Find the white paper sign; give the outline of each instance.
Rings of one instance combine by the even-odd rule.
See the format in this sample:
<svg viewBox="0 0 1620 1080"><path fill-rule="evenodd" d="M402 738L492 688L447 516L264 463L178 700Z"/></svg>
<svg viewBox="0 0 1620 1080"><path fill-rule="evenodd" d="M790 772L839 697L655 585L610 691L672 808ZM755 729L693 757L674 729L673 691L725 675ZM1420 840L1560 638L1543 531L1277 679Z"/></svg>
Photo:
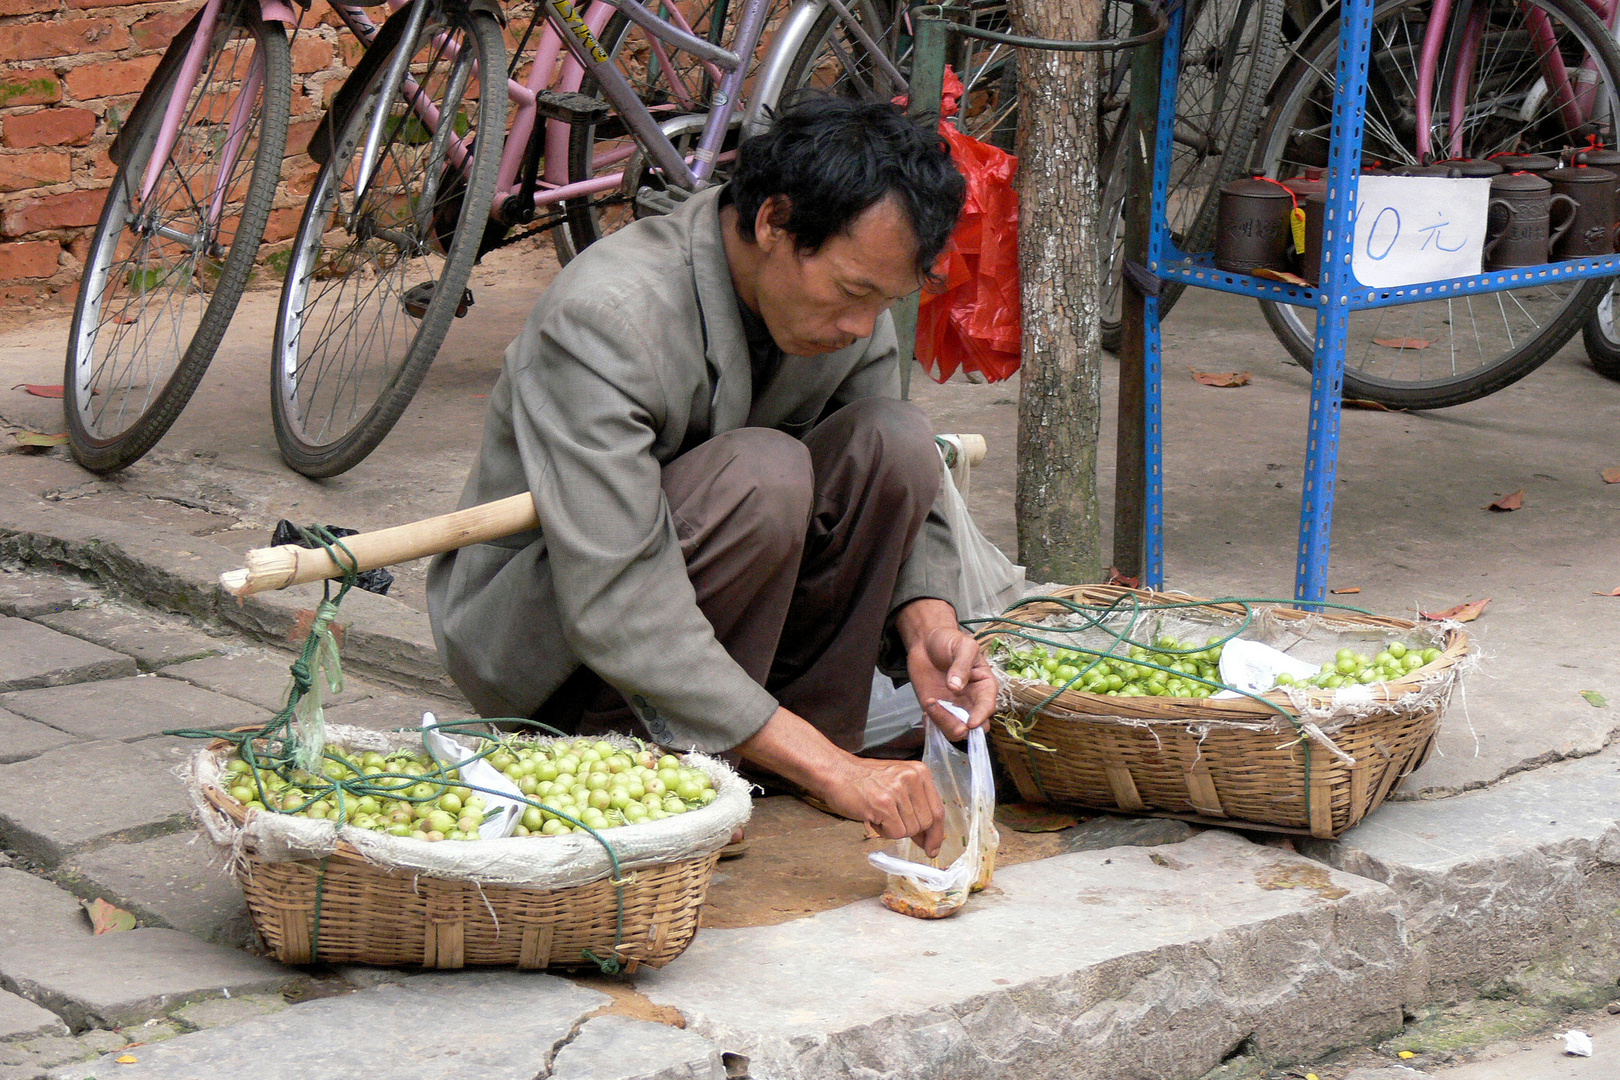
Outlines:
<svg viewBox="0 0 1620 1080"><path fill-rule="evenodd" d="M1489 178L1362 176L1359 183L1352 266L1356 279L1364 285L1384 288L1480 274L1490 190Z"/></svg>

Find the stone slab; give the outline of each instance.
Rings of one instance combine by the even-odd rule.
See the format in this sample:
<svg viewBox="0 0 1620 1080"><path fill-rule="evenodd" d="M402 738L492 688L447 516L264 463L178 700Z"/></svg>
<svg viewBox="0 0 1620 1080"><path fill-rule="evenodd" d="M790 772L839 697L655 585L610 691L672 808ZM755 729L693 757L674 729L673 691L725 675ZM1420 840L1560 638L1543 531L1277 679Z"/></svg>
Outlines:
<svg viewBox="0 0 1620 1080"><path fill-rule="evenodd" d="M696 1034L667 1025L615 1015L604 1015L587 1021L576 1036L558 1051L547 1080L726 1080L727 1072L716 1044Z"/></svg>
<svg viewBox="0 0 1620 1080"><path fill-rule="evenodd" d="M47 751L76 741L75 737L0 708L0 764L21 761Z"/></svg>
<svg viewBox="0 0 1620 1080"><path fill-rule="evenodd" d="M638 977L638 989L652 1001L680 1009L689 1029L750 1060L750 1076L782 1080L838 1075L933 1077L1016 1076L1023 1080L1115 1075L1119 1061L1152 1062L1155 1076L1199 1078L1241 1046L1273 1059L1299 1060L1401 1028L1401 972L1409 958L1398 901L1386 887L1222 831L1209 831L1179 844L1075 853L998 870L992 887L949 920L921 921L900 916L873 900L767 928L704 931L676 964Z"/></svg>
<svg viewBox="0 0 1620 1080"><path fill-rule="evenodd" d="M85 898L101 898L135 914L142 924L181 930L203 940L232 947L246 947L254 938L246 903L240 886L217 864L215 847L201 833L186 831L133 844L117 844L74 857L55 872L55 879Z"/></svg>
<svg viewBox="0 0 1620 1080"><path fill-rule="evenodd" d="M189 1034L140 1050L138 1063L119 1067L107 1059L50 1074L54 1080L84 1080L115 1075L120 1080L197 1080L204 1077L251 1076L258 1080L301 1080L357 1076L385 1076L390 1080L529 1080L544 1075L552 1052L585 1016L611 999L554 976L534 973L472 971L442 975L426 975L341 996L318 999L228 1027Z"/></svg>
<svg viewBox="0 0 1620 1080"><path fill-rule="evenodd" d="M187 1005L173 1011L171 1016L198 1030L228 1026L258 1017L283 1011L291 1006L281 995L261 994L248 994L224 998L216 998Z"/></svg>
<svg viewBox="0 0 1620 1080"><path fill-rule="evenodd" d="M246 702L179 681L147 675L0 694L0 707L85 739L112 739L131 742L155 736L169 729L227 730L239 726L263 724L272 713Z"/></svg>
<svg viewBox="0 0 1620 1080"><path fill-rule="evenodd" d="M58 685L136 674L134 659L23 619L0 617L0 692Z"/></svg>
<svg viewBox="0 0 1620 1080"><path fill-rule="evenodd" d="M1473 995L1476 990L1508 987L1532 1003L1573 1007L1606 1004L1620 975L1620 927L1612 916L1620 901L1620 754L1613 751L1516 775L1493 787L1436 801L1388 803L1336 841L1303 844L1305 853L1352 873L1388 884L1400 898L1415 949L1410 1001L1445 1001Z"/></svg>
<svg viewBox="0 0 1620 1080"><path fill-rule="evenodd" d="M260 649L236 648L222 655L175 664L162 670L162 677L180 680L203 689L254 704L273 713L283 707L290 682L289 667L296 658L294 654ZM329 694L325 701L332 704L362 700L369 693L363 686L346 683L345 689L337 694Z"/></svg>
<svg viewBox="0 0 1620 1080"><path fill-rule="evenodd" d="M105 1054L121 1052L129 1041L121 1033L104 1030L89 1030L77 1036L47 1035L8 1044L0 1044L0 1061L19 1070L17 1074L32 1080L43 1076L50 1068L72 1062L84 1062Z"/></svg>
<svg viewBox="0 0 1620 1080"><path fill-rule="evenodd" d="M75 941L91 935L91 928L78 897L47 880L14 868L0 868L0 949L32 940L57 941Z"/></svg>
<svg viewBox="0 0 1620 1080"><path fill-rule="evenodd" d="M27 619L92 603L99 599L99 594L93 586L74 578L31 570L14 570L0 569L0 615Z"/></svg>
<svg viewBox="0 0 1620 1080"><path fill-rule="evenodd" d="M187 626L104 604L38 616L35 621L66 634L86 640L134 658L142 671L153 671L170 664L221 653L226 643Z"/></svg>
<svg viewBox="0 0 1620 1080"><path fill-rule="evenodd" d="M153 747L103 740L54 750L22 762L0 766L0 845L31 856L52 867L69 855L120 841L137 841L177 831L189 825L189 810L180 781L171 771L179 760Z"/></svg>
<svg viewBox="0 0 1620 1080"><path fill-rule="evenodd" d="M382 731L403 727L418 727L424 711L432 711L440 721L471 719L477 714L464 702L459 703L440 698L381 690L377 690L364 699L330 706L325 710L328 721Z"/></svg>
<svg viewBox="0 0 1620 1080"><path fill-rule="evenodd" d="M0 990L0 1042L54 1035L64 1036L69 1034L67 1026L53 1013L18 995Z"/></svg>
<svg viewBox="0 0 1620 1080"><path fill-rule="evenodd" d="M275 991L300 978L295 972L271 961L207 943L175 930L144 927L128 931L86 936L73 941L25 941L0 948L0 979L23 995L63 1017L73 1029L116 1028L144 1022L187 1002L243 992Z"/></svg>

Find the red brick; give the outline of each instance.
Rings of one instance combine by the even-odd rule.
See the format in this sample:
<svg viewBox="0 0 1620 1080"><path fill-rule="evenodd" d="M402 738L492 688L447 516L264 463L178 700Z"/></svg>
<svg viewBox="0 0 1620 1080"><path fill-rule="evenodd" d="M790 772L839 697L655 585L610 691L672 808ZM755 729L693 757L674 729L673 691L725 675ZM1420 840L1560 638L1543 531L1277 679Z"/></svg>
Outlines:
<svg viewBox="0 0 1620 1080"><path fill-rule="evenodd" d="M59 152L37 152L11 155L0 155L0 192L20 190L68 181L70 174L70 159L68 154Z"/></svg>
<svg viewBox="0 0 1620 1080"><path fill-rule="evenodd" d="M53 241L0 244L0 280L9 280L35 278L48 278L55 274L61 252L61 245Z"/></svg>
<svg viewBox="0 0 1620 1080"><path fill-rule="evenodd" d="M58 107L43 109L31 113L7 115L3 121L4 126L0 144L12 148L22 148L36 146L83 145L89 142L97 123L97 116L88 110Z"/></svg>
<svg viewBox="0 0 1620 1080"><path fill-rule="evenodd" d="M306 74L322 70L330 66L334 55L331 43L319 38L300 35L291 44L291 59L292 71L296 74Z"/></svg>
<svg viewBox="0 0 1620 1080"><path fill-rule="evenodd" d="M320 122L318 118L308 121L293 123L289 125L285 152L285 156L290 157L307 152L309 142Z"/></svg>
<svg viewBox="0 0 1620 1080"><path fill-rule="evenodd" d="M99 62L75 68L66 75L66 85L72 97L80 101L124 94L136 94L142 90L161 59L158 53L131 60Z"/></svg>
<svg viewBox="0 0 1620 1080"><path fill-rule="evenodd" d="M150 15L131 25L130 32L136 44L145 49L165 49L174 36L195 13L195 9L189 6L183 8Z"/></svg>
<svg viewBox="0 0 1620 1080"><path fill-rule="evenodd" d="M45 68L32 69L8 71L0 74L0 107L6 107L57 103L62 98L62 86L54 72Z"/></svg>
<svg viewBox="0 0 1620 1080"><path fill-rule="evenodd" d="M366 47L357 39L350 35L346 34L339 42L339 49L343 66L353 68L366 51Z"/></svg>
<svg viewBox="0 0 1620 1080"><path fill-rule="evenodd" d="M284 169L284 183L286 192L296 198L303 199L309 196L321 167L312 161Z"/></svg>
<svg viewBox="0 0 1620 1080"><path fill-rule="evenodd" d="M12 204L6 208L3 220L4 235L15 236L48 230L92 226L98 219L106 197L106 190L76 190L70 192L33 199L25 199Z"/></svg>
<svg viewBox="0 0 1620 1080"><path fill-rule="evenodd" d="M305 115L320 108L316 102L306 94L296 90L291 97L290 115L294 117Z"/></svg>
<svg viewBox="0 0 1620 1080"><path fill-rule="evenodd" d="M127 47L131 42L130 35L117 23L108 19L32 23L5 27L7 33L0 37L0 61L6 61L73 56L89 53L110 52Z"/></svg>
<svg viewBox="0 0 1620 1080"><path fill-rule="evenodd" d="M302 206L272 210L263 237L263 243L272 243L292 237L296 231L303 212Z"/></svg>
<svg viewBox="0 0 1620 1080"><path fill-rule="evenodd" d="M108 153L110 144L92 148L81 160L86 163L77 167L87 171L88 175L98 180L110 181L117 171L117 167L111 160Z"/></svg>
<svg viewBox="0 0 1620 1080"><path fill-rule="evenodd" d="M67 0L68 7L81 9L156 3L162 0Z"/></svg>
<svg viewBox="0 0 1620 1080"><path fill-rule="evenodd" d="M41 3L41 0L0 0L0 16L10 16L40 14L44 10L55 7L54 3Z"/></svg>

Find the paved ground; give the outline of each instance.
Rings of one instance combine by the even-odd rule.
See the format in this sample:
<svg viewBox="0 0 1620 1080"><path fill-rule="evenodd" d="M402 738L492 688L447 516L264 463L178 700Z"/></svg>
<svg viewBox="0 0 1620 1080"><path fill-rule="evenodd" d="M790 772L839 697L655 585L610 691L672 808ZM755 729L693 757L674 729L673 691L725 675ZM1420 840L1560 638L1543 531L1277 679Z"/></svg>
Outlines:
<svg viewBox="0 0 1620 1080"><path fill-rule="evenodd" d="M764 927L725 913L674 966L629 982L504 973L409 977L368 969L294 971L251 957L240 894L194 841L171 769L189 745L163 729L251 722L276 706L285 684L286 644L317 595L310 588L233 604L211 586L282 515L370 529L450 509L465 475L500 352L552 265L542 249L480 269L475 316L458 325L416 405L372 460L333 482L306 482L278 464L265 408L264 322L272 298L252 295L196 399L154 454L115 480L90 477L59 454L6 457L0 480L0 646L0 1019L0 1078L306 1076L363 1066L379 1043L392 1049L391 1076L1087 1076L1233 1080L1303 1061L1324 1080L1395 1066L1398 1049L1413 1048L1405 1067L1463 1080L1612 1076L1613 1026L1598 1029L1598 1055L1584 1063L1510 1049L1606 1003L1620 969L1619 748L1609 748L1619 714L1579 695L1589 689L1620 703L1620 662L1611 646L1620 578L1611 532L1620 492L1597 475L1619 461L1620 387L1596 377L1571 348L1516 388L1439 415L1346 414L1333 580L1367 608L1396 615L1491 596L1476 630L1484 655L1430 762L1392 803L1339 842L1286 850L1231 833L1089 824L1057 834L954 921L913 924L836 889ZM1281 595L1289 592L1307 385L1245 304L1205 295L1187 300L1166 329L1169 585L1202 594ZM345 648L354 677L333 717L381 727L426 706L454 714L458 706L431 653L418 566L401 568L396 598L353 597ZM986 432L992 454L969 498L987 534L1011 549L1017 385L917 384L917 396L941 430ZM0 334L0 424L55 430L58 404L6 387L59 381L62 323L48 313ZM93 937L78 903L100 895L137 913L141 930ZM1206 370L1251 370L1250 387L1215 391L1180 377L1180 362ZM523 1040L467 1040L505 1015L547 1018ZM1493 515L1484 504L1522 487L1526 509ZM127 1052L136 1062L74 1061Z"/></svg>

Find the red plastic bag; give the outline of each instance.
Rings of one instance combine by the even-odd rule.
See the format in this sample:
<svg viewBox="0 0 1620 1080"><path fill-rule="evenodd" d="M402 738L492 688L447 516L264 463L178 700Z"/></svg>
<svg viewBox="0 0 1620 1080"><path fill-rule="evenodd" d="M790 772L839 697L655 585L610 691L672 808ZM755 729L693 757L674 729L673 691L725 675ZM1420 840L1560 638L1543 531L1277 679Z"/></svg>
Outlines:
<svg viewBox="0 0 1620 1080"><path fill-rule="evenodd" d="M1016 157L961 133L952 124L941 122L939 130L950 146L953 159L967 181L966 203L950 244L933 268L944 284L935 290L924 289L920 301L916 354L925 369L939 382L944 382L959 368L980 372L990 381L1004 380L1019 368L1021 343L1021 315L1017 237L1018 199L1012 183L1017 167ZM955 74L947 68L942 115L952 114L964 88Z"/></svg>

